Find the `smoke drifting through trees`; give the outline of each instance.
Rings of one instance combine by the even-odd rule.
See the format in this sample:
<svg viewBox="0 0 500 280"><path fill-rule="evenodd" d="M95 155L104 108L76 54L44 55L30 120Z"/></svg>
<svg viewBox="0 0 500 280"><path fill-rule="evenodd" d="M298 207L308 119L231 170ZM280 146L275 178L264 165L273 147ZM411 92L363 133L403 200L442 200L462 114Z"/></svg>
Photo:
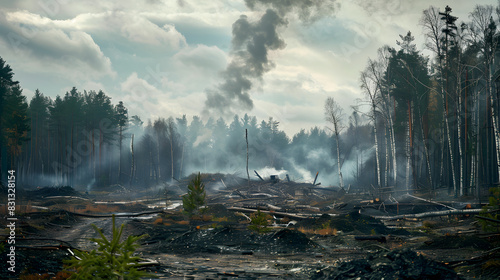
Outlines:
<svg viewBox="0 0 500 280"><path fill-rule="evenodd" d="M337 185L341 173L345 184L379 187L394 186L410 190L414 188L432 190L443 188L456 195L479 195L484 189L497 184L500 178L500 146L499 119L500 81L498 68L500 33L498 27L499 19L492 6L477 6L470 14L471 23L455 28L451 8L442 12L432 6L424 12L421 23L428 41L427 47L436 53L431 59L425 57L413 42L414 38L411 32L401 35L396 47L382 46L376 59L370 59L360 78L361 89L366 93L366 116L356 111L348 118L349 122L338 138L317 127L299 132L290 139L280 128L279 122L272 118L260 121L246 114L241 118L237 114L229 124L222 118L203 121L196 115L189 122L186 117L151 120L145 127L138 116L128 118L124 104L113 105L104 92L80 92L74 88L63 96L51 100L37 90L28 108L19 86L12 78L11 68L1 60L1 119L2 147L0 155L3 171L17 165L20 182L34 185L55 184L70 184L76 186L127 184L137 188L159 185L195 172L235 172L244 177L246 164L245 128L249 132L249 169L265 169L278 174L289 173L292 179L310 180L318 170L323 185ZM246 2L252 9L265 4L274 9L265 12L276 27L284 15L297 8L264 1ZM271 64L263 55L257 64L250 64L252 73L262 75ZM234 39L243 46L255 37L242 37ZM241 17L238 28L244 29L248 21Z"/></svg>
<svg viewBox="0 0 500 280"><path fill-rule="evenodd" d="M300 1L278 1L256 0L246 0L246 5L253 10L266 9L261 18L255 22L249 21L247 15L243 15L232 25L232 48L230 61L226 70L220 73L224 81L213 89L206 89L207 99L205 103L204 114L208 115L212 113L228 117L238 111L250 111L254 106L250 94L254 80L261 80L264 74L274 67L273 62L269 60L269 52L285 48L286 44L279 34L279 29L286 26L288 22L287 18L289 14L297 14L299 19L305 22L311 22L325 16L331 16L336 8L335 1L314 0Z"/></svg>
<svg viewBox="0 0 500 280"><path fill-rule="evenodd" d="M82 189L90 190L94 187L118 184L141 188L160 185L196 172L229 172L244 176L246 167L246 153L245 128L248 132L249 168L261 171L263 176L289 174L292 179L311 182L314 174L320 172L319 180L324 185L337 184L336 165L336 138L317 127L307 131L303 130L290 139L279 127L279 122L271 118L259 122L257 118L246 114L241 118L236 114L229 125L221 118L215 120L211 118L205 123L197 116L189 120L184 116L180 118L159 118L148 122L145 126L138 116L128 116L126 106L123 102L113 105L109 97L102 91L81 92L74 88L62 97L58 96L53 100L37 90L31 101L26 116L31 118L31 130L24 133L30 141L19 142L16 147L21 153L9 156L9 160L16 162L20 183L33 186L58 185L70 185ZM358 117L356 123L352 122L344 135L340 135L339 147L344 161L344 177L347 183L361 183L359 175L361 168L369 166L370 158L371 138L368 124L360 122ZM353 154L364 149L364 159L353 161Z"/></svg>

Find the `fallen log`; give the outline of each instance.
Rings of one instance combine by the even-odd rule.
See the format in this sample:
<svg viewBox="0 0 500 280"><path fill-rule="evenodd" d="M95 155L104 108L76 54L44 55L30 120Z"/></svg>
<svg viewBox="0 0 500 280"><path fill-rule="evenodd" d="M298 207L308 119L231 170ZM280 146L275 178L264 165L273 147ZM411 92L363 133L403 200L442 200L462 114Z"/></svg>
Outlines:
<svg viewBox="0 0 500 280"><path fill-rule="evenodd" d="M475 218L485 220L490 222L499 223L500 225L500 220L498 220L486 217L480 216L478 216Z"/></svg>
<svg viewBox="0 0 500 280"><path fill-rule="evenodd" d="M429 200L421 198L408 194L405 195L411 197L412 197L412 198L424 201L430 203L446 207L447 208L454 210L458 210L457 209L441 203L430 201L432 200Z"/></svg>
<svg viewBox="0 0 500 280"><path fill-rule="evenodd" d="M410 214L391 216L371 216L371 217L382 220L388 220L411 219L418 219L428 217L434 217L452 215L458 215L477 214L484 210L481 209L465 209L461 210L453 210L437 211L427 212L415 214Z"/></svg>
<svg viewBox="0 0 500 280"><path fill-rule="evenodd" d="M275 216L286 217L297 219L304 219L316 217L319 217L324 214L317 214L297 213L290 213L271 211L256 209L247 208L239 207L232 206L232 207L227 208L228 210L235 211L243 212L252 213L259 211L263 213L271 214ZM337 214L326 214L333 217L339 215Z"/></svg>

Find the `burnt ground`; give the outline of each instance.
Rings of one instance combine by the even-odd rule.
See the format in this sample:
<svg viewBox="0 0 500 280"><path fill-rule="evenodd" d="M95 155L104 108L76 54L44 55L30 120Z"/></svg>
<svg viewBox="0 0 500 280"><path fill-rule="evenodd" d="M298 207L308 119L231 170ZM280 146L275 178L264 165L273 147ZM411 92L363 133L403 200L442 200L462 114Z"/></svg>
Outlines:
<svg viewBox="0 0 500 280"><path fill-rule="evenodd" d="M25 191L18 201L19 206L16 236L16 273L0 270L0 279L65 279L63 260L71 258L71 251L95 249L95 245L88 239L97 236L91 224L103 229L105 236L111 232L111 213L142 213L155 209L162 213L117 217L117 225L125 223L124 236L147 234L137 252L145 261L153 261L146 269L161 279L382 279L496 279L500 278L500 234L483 232L473 216L460 215L384 221L373 217L443 210L441 205L401 199L397 207L389 200L359 191L349 194L337 189L319 189L315 186L290 182L254 182L250 188L243 180L226 175L213 174L206 178L209 204L204 213L190 218L174 207L180 202L176 198L185 191L184 182L169 186L168 195L157 189L133 195L123 186L89 192L75 190L71 187L55 188L51 187ZM257 209L269 214L270 232L258 233L248 229L249 222L247 218ZM469 203L458 202L443 202L456 208ZM4 250L0 255L0 262L5 263L8 253ZM3 231L2 238L7 238L8 231ZM93 215L104 215L104 217L89 217Z"/></svg>

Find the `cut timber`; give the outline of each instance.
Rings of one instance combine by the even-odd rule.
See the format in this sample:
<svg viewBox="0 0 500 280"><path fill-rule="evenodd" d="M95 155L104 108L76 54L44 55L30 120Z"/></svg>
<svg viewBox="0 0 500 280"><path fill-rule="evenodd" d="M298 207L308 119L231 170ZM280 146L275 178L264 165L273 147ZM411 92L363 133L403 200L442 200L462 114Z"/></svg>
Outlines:
<svg viewBox="0 0 500 280"><path fill-rule="evenodd" d="M254 172L258 178L262 181L264 181L264 179L258 174L256 170L254 170Z"/></svg>
<svg viewBox="0 0 500 280"><path fill-rule="evenodd" d="M434 217L450 215L460 215L475 214L479 213L484 210L480 209L466 209L462 210L455 210L435 211L416 214L397 215L395 216L371 216L374 218L384 220L388 220L409 219L418 219L428 217Z"/></svg>

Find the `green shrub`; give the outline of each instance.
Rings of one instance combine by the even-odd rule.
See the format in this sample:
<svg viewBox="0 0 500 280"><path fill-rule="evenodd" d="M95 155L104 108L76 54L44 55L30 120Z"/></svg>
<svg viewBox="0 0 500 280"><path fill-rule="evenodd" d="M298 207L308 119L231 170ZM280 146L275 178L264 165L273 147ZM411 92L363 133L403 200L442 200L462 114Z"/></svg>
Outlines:
<svg viewBox="0 0 500 280"><path fill-rule="evenodd" d="M98 244L98 248L88 252L75 250L75 257L65 262L69 265L68 270L74 270L77 272L71 276L70 279L107 279L132 280L139 279L146 276L151 277L150 274L138 270L139 266L139 257L133 255L135 251L139 246L138 241L146 236L130 236L120 243L124 224L118 229L115 225L115 217L113 214L112 221L113 226L112 233L112 239L108 240L99 228L93 224L91 225L101 238L91 238L90 240Z"/></svg>
<svg viewBox="0 0 500 280"><path fill-rule="evenodd" d="M202 181L200 172L191 181L188 186L188 193L182 197L184 211L191 216L195 214L200 214L200 207L204 206L206 202L206 197L205 186Z"/></svg>
<svg viewBox="0 0 500 280"><path fill-rule="evenodd" d="M490 195L488 205L484 206L483 209L479 215L485 217L497 220L500 218L499 212L500 206L500 186L495 188L490 188L491 197ZM479 221L482 226L483 230L488 231L500 231L500 224L481 219Z"/></svg>
<svg viewBox="0 0 500 280"><path fill-rule="evenodd" d="M265 233L270 231L271 230L268 226L270 225L270 219L273 219L270 215L263 213L259 210L258 211L251 214L250 217L251 221L250 224L251 224L248 228L255 231L259 233Z"/></svg>

